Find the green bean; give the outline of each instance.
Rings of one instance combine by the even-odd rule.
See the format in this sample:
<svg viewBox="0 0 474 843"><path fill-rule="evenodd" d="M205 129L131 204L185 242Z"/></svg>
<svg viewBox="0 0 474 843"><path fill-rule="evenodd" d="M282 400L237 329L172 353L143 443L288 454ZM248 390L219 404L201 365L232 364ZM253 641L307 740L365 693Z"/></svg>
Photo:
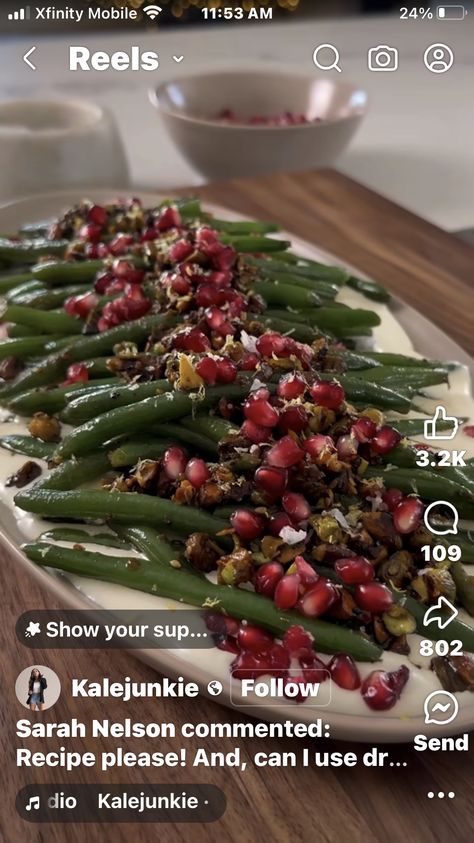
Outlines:
<svg viewBox="0 0 474 843"><path fill-rule="evenodd" d="M364 279L361 279L351 275L347 282L348 286L358 291L368 298L378 302L386 303L391 300L391 295L385 288L375 282Z"/></svg>
<svg viewBox="0 0 474 843"><path fill-rule="evenodd" d="M130 384L114 386L107 390L102 390L94 394L86 394L77 398L73 397L68 403L61 417L63 421L72 424L81 424L115 408L127 406L164 392L169 392L173 391L173 385L167 380L159 380L137 384Z"/></svg>
<svg viewBox="0 0 474 843"><path fill-rule="evenodd" d="M96 274L104 269L104 263L102 260L88 261L59 261L42 262L33 267L32 271L34 278L52 286L76 284L90 283L94 281Z"/></svg>
<svg viewBox="0 0 474 843"><path fill-rule="evenodd" d="M419 435L424 435L425 421L429 421L428 416L426 419L420 418L405 419L401 420L397 419L390 422L392 426L396 428L402 435L407 437ZM437 431L452 430L452 423L448 421L438 420L436 423ZM468 419L466 418L459 418L458 421L462 424Z"/></svg>
<svg viewBox="0 0 474 843"><path fill-rule="evenodd" d="M411 400L404 392L383 386L378 383L373 383L367 380L363 380L351 374L343 374L319 373L319 377L323 380L330 380L335 379L340 382L343 387L349 402L360 408L364 408L370 405L381 409L394 410L398 412L404 413L408 412L411 406Z"/></svg>
<svg viewBox="0 0 474 843"><path fill-rule="evenodd" d="M56 455L59 460L75 454L77 456L100 447L103 443L121 435L131 434L145 429L151 425L173 420L188 415L197 407L204 409L211 406L221 398L244 397L248 392L248 383L244 386L235 385L208 388L203 394L176 391L145 399L128 406L118 407L94 418L72 431L59 446Z"/></svg>
<svg viewBox="0 0 474 843"><path fill-rule="evenodd" d="M67 298L84 294L89 290L89 285L72 285L55 289L50 289L41 284L35 291L34 289L19 296L16 296L12 299L13 303L18 304L26 305L30 307L34 306L43 310L51 310L62 305Z"/></svg>
<svg viewBox="0 0 474 843"><path fill-rule="evenodd" d="M225 437L238 432L239 428L227 420L217 416L197 414L194 418L185 418L180 420L180 425L205 436L217 444Z"/></svg>
<svg viewBox="0 0 474 843"><path fill-rule="evenodd" d="M442 477L439 472L429 471L425 468L421 469L399 468L389 468L384 470L385 467L369 466L363 476L368 477L381 477L386 488L397 488L408 494L417 494L429 501L448 500L457 508L461 517L469 518L474 517L474 499L470 493L458 483L450 479Z"/></svg>
<svg viewBox="0 0 474 843"><path fill-rule="evenodd" d="M241 236L235 236L231 234L222 234L219 239L223 243L231 246L239 253L262 253L278 251L287 248L291 245L289 241L275 239L257 235Z"/></svg>
<svg viewBox="0 0 474 843"><path fill-rule="evenodd" d="M15 322L37 330L42 333L59 334L81 334L84 324L84 322L64 312L46 311L39 310L25 306L12 304L5 307L0 313L0 319L7 322Z"/></svg>
<svg viewBox="0 0 474 843"><path fill-rule="evenodd" d="M315 293L322 298L329 299L334 299L340 289L338 285L324 280L318 280L297 275L293 275L289 269L287 272L265 272L263 269L257 280L265 280L268 282L279 283L299 287Z"/></svg>
<svg viewBox="0 0 474 843"><path fill-rule="evenodd" d="M287 253L283 253L267 258L259 258L252 256L245 256L245 263L258 267L269 273L279 272L286 273L291 273L292 276L300 276L307 279L312 279L316 281L327 281L338 286L345 284L349 276L348 272L342 268L320 264L316 264L313 266L300 266L289 260L291 256Z"/></svg>
<svg viewBox="0 0 474 843"><path fill-rule="evenodd" d="M52 350L53 354L41 360L38 364L22 374L11 384L0 389L0 399L9 398L25 390L58 382L64 374L71 362L81 361L89 356L102 354L112 351L115 344L125 341L138 343L146 341L154 328L163 328L170 327L177 321L173 316L163 315L156 315L125 323L95 335L85 336L75 339L58 353L54 351L58 343L63 343L62 339L58 341L47 343L46 351Z"/></svg>
<svg viewBox="0 0 474 843"><path fill-rule="evenodd" d="M47 288L40 282L30 277L23 283L6 292L4 297L7 302L20 304L25 303L20 299L32 293L36 293L40 291L44 292Z"/></svg>
<svg viewBox="0 0 474 843"><path fill-rule="evenodd" d="M144 526L112 525L118 535L123 538L142 553L150 562L154 562L161 566L168 566L177 559L185 568L189 567L185 561L182 550L178 550L167 538L151 527Z"/></svg>
<svg viewBox="0 0 474 843"><path fill-rule="evenodd" d="M40 354L44 351L46 343L46 336L23 336L25 337L9 338L0 341L0 359L4 359L11 356L16 357L22 360Z"/></svg>
<svg viewBox="0 0 474 843"><path fill-rule="evenodd" d="M41 256L58 255L63 255L69 244L67 240L52 241L42 238L16 240L0 239L0 259L9 264L34 264Z"/></svg>
<svg viewBox="0 0 474 843"><path fill-rule="evenodd" d="M35 336L40 335L37 329L28 327L20 324L8 324L8 337L13 339L20 338ZM48 336L43 335L43 340L45 343L49 340Z"/></svg>
<svg viewBox="0 0 474 843"><path fill-rule="evenodd" d="M466 469L450 466L445 467L436 465L437 453L433 450L430 466L434 474L443 479L451 480L464 488L466 495L470 494L474 501L474 480ZM420 456L418 451L413 447L408 445L400 444L386 455L382 458L383 462L395 465L399 468L410 468L417 469L418 465L417 460Z"/></svg>
<svg viewBox="0 0 474 843"><path fill-rule="evenodd" d="M381 382L386 383L390 381L408 384L421 388L440 383L447 382L449 376L445 368L429 368L407 367L406 369L402 367L394 367L382 365L381 366L364 370L357 370L357 377L370 380L374 382Z"/></svg>
<svg viewBox="0 0 474 843"><path fill-rule="evenodd" d="M130 492L114 492L89 490L61 491L33 488L16 494L15 501L22 509L48 517L79 520L107 520L112 519L120 523L145 524L152 526L158 526L175 531L181 535L196 531L206 532L213 535L229 527L228 522L214 517L205 511L193 506L182 506L167 499Z"/></svg>
<svg viewBox="0 0 474 843"><path fill-rule="evenodd" d="M34 458L49 461L52 457L56 448L56 444L44 442L31 436L13 434L0 437L0 447L15 453L19 453Z"/></svg>
<svg viewBox="0 0 474 843"><path fill-rule="evenodd" d="M64 462L60 465L52 470L46 478L37 482L35 486L35 490L48 490L67 491L76 488L82 484L96 479L110 470L110 465L107 454L103 452L99 453L91 454L78 460L72 459Z"/></svg>
<svg viewBox="0 0 474 843"><path fill-rule="evenodd" d="M321 303L321 299L316 293L297 286L270 281L257 281L252 283L252 290L261 296L267 304L291 307L298 309L303 309L313 307Z"/></svg>
<svg viewBox="0 0 474 843"><path fill-rule="evenodd" d="M212 458L218 454L218 449L215 443L210 439L191 429L184 428L180 424L164 424L153 426L152 433L159 437L175 443L177 442L194 449L198 452Z"/></svg>
<svg viewBox="0 0 474 843"><path fill-rule="evenodd" d="M130 440L123 442L111 451L108 456L110 464L113 468L120 468L134 466L141 460L147 459L156 460L160 458L166 450L174 443L173 439L167 440L143 436L136 440Z"/></svg>
<svg viewBox="0 0 474 843"><path fill-rule="evenodd" d="M217 231L221 231L227 234L235 236L273 233L279 231L279 226L273 223L260 221L231 221L218 219L214 217L210 217L209 221L210 227Z"/></svg>
<svg viewBox="0 0 474 843"><path fill-rule="evenodd" d="M468 574L460 561L451 563L450 570L456 586L456 595L458 600L470 615L474 617L474 577Z"/></svg>
<svg viewBox="0 0 474 843"><path fill-rule="evenodd" d="M136 558L131 565L128 557L114 557L82 550L67 549L43 543L31 543L23 546L23 550L30 559L41 565L56 568L80 575L104 580L200 607L211 606L213 611L220 611L263 627L281 637L290 625L299 624L312 633L319 651L331 653L343 652L360 661L377 661L382 654L379 647L357 633L335 624L308 618L294 611L283 612L276 607L272 601L258 594L230 586L214 585L206 579L168 565Z"/></svg>
<svg viewBox="0 0 474 843"><path fill-rule="evenodd" d="M450 368L449 364L443 363L439 361L434 361L424 358L412 357L396 353L369 351L369 356L383 365L407 367L418 367L425 368L430 366L435 367Z"/></svg>
<svg viewBox="0 0 474 843"><path fill-rule="evenodd" d="M304 317L308 324L316 325L324 330L330 330L338 336L345 336L349 330L355 336L358 329L371 328L380 325L380 317L375 312L363 309L351 308L341 310L328 307L321 307L319 308L309 309L304 312Z"/></svg>
<svg viewBox="0 0 474 843"><path fill-rule="evenodd" d="M25 272L12 275L11 274L0 276L0 295L16 288L23 284L33 280L31 272Z"/></svg>
<svg viewBox="0 0 474 843"><path fill-rule="evenodd" d="M293 338L298 341L310 344L323 334L314 328L304 324L292 324L291 321L286 321L264 313L259 319L265 326L282 334L289 334ZM287 315L291 318L291 314Z"/></svg>
<svg viewBox="0 0 474 843"><path fill-rule="evenodd" d="M113 379L106 379L102 380L92 381L94 388L88 383L80 382L74 383L64 387L59 387L55 389L39 388L27 391L16 396L9 401L7 405L12 412L22 415L31 415L36 412L41 411L49 414L53 414L58 412L66 406L67 400L70 396L82 395L93 389L109 388L113 383Z"/></svg>
<svg viewBox="0 0 474 843"><path fill-rule="evenodd" d="M87 544L102 545L108 547L118 548L126 551L131 549L131 545L125 541L119 539L115 533L90 533L83 529L75 528L59 527L47 531L43 533L38 537L38 541L57 542L67 542L77 544Z"/></svg>

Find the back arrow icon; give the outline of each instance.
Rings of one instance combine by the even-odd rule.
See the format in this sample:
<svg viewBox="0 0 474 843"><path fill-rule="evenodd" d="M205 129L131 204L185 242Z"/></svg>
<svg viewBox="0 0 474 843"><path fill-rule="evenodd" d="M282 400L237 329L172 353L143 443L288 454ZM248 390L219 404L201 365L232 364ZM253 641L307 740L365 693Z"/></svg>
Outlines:
<svg viewBox="0 0 474 843"><path fill-rule="evenodd" d="M35 65L31 62L30 63L29 58L36 49L38 49L34 45L28 52L24 54L23 59L28 66L33 70L37 69Z"/></svg>

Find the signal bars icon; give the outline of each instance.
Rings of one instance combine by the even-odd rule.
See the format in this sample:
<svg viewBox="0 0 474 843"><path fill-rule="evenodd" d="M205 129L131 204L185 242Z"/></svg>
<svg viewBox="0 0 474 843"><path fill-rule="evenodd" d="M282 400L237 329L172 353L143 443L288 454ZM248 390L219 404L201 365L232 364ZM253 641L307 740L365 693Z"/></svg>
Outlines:
<svg viewBox="0 0 474 843"><path fill-rule="evenodd" d="M28 6L8 14L8 20L18 21L21 20L30 20L30 6Z"/></svg>
<svg viewBox="0 0 474 843"><path fill-rule="evenodd" d="M143 8L143 12L152 20L153 20L163 11L162 8L156 5L150 5Z"/></svg>

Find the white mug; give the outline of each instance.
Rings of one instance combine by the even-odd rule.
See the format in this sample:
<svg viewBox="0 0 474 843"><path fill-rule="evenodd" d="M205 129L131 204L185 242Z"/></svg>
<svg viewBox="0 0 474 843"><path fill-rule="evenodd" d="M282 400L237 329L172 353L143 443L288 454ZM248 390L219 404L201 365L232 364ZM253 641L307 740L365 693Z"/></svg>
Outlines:
<svg viewBox="0 0 474 843"><path fill-rule="evenodd" d="M128 166L122 142L114 119L103 107L87 101L66 99L48 100L31 99L0 102L0 200L15 199L33 194L72 187L90 186L99 187L127 187L129 183Z"/></svg>

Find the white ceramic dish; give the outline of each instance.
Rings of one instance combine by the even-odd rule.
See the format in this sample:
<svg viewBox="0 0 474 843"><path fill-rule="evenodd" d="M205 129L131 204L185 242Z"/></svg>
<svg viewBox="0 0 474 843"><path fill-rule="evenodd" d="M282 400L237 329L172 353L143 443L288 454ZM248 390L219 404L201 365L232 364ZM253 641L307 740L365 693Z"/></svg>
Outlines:
<svg viewBox="0 0 474 843"><path fill-rule="evenodd" d="M455 721L447 726L424 725L423 702L426 695L439 686L433 673L412 666L411 689L405 703L384 714L376 714L367 709L359 695L334 689L333 703L327 708L302 705L288 705L278 706L261 703L237 709L244 714L252 714L268 720L296 720L310 722L320 716L331 726L331 737L363 741L403 742L420 733L439 736L464 731L474 726L474 696L468 693L459 695L460 711ZM93 604L109 608L156 608L172 606L172 602L121 587L74 577L69 577L35 566L18 549L19 542L36 537L47 524L17 510L17 519L12 518L11 499L13 493L2 488L0 495L0 524L3 540L20 566L54 594L65 607L84 608ZM470 363L466 354L444 334L412 309L396 302L392 308L397 319L382 306L370 303L370 307L379 307L383 315L382 329L376 329L376 341L383 342L384 350L411 353L412 346L407 334L416 339L416 349L423 354ZM203 690L211 679L220 679L224 685L224 692L219 701L229 705L230 683L228 667L231 656L220 651L134 650L136 656L167 675L184 677L198 682ZM104 191L90 190L79 194L63 193L31 198L0 208L0 228L11 232L23 223L38 221L55 215L85 195L99 203L123 194L123 190ZM469 377L465 368L458 371L451 396L443 395L443 400L455 414L474 416L474 404L470 395ZM311 245L292 237L295 250L317 260L332 259L327 254ZM0 459L0 482L25 459L20 456L1 454ZM141 196L145 203L154 204L161 198L151 194ZM387 664L392 667L397 661L393 654L386 654ZM236 217L224 209L211 209L222 216ZM238 683L233 683L232 700L238 699ZM462 437L464 447L472 447L472 440ZM365 665L361 668L367 674L374 666ZM426 400L426 410L433 406L435 401Z"/></svg>
<svg viewBox="0 0 474 843"><path fill-rule="evenodd" d="M295 169L303 170L331 166L348 146L367 110L367 93L358 86L325 76L297 73L264 67L243 70L222 70L181 77L163 83L150 92L150 100L161 115L166 128L182 154L195 169L210 181L288 169L288 162L295 162ZM255 116L273 117L289 111L295 114L304 114L311 122L300 125L285 126L251 125L236 122L228 123L216 119L216 114L227 107L245 120Z"/></svg>

